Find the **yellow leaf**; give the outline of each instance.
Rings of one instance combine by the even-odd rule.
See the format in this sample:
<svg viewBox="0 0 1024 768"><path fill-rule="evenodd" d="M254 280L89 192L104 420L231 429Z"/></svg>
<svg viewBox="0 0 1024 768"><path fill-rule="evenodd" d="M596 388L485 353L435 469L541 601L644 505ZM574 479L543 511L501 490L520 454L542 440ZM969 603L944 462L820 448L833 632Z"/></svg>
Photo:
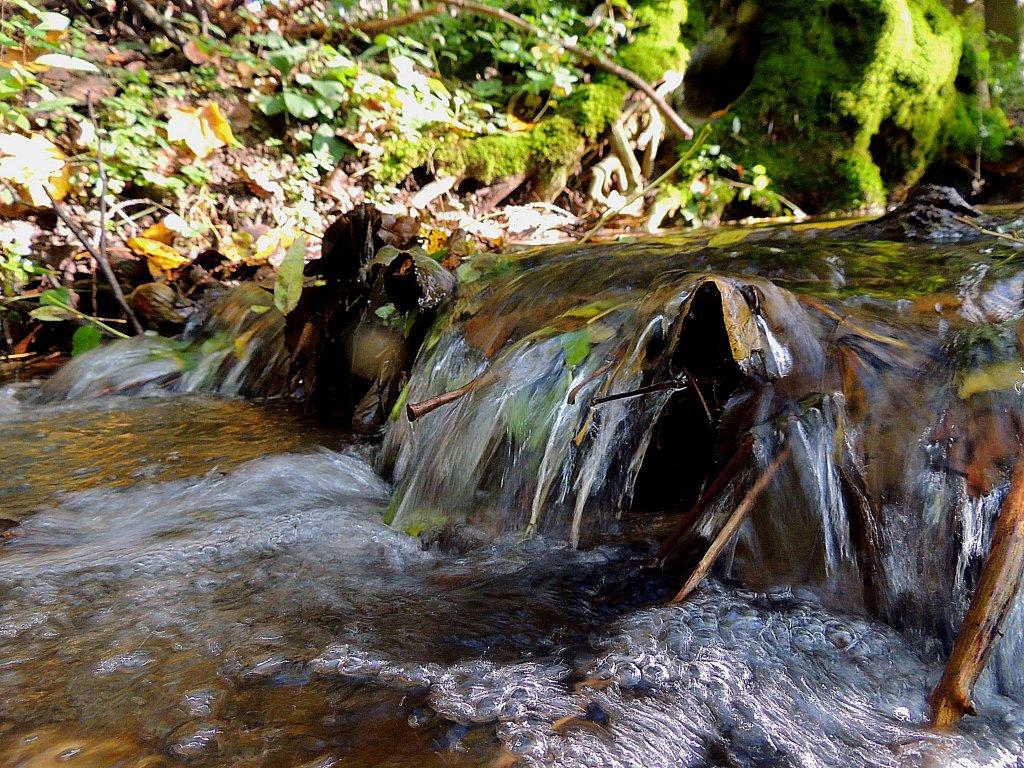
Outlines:
<svg viewBox="0 0 1024 768"><path fill-rule="evenodd" d="M170 109L167 130L167 137L170 142L183 142L198 158L205 158L215 150L231 143L234 138L230 127L221 112L217 104L209 104L200 108Z"/></svg>
<svg viewBox="0 0 1024 768"><path fill-rule="evenodd" d="M963 373L958 376L958 394L961 399L966 400L975 394L993 391L1016 389L1024 385L1024 372L1019 361L1008 361L1010 362L995 363L982 368Z"/></svg>
<svg viewBox="0 0 1024 768"><path fill-rule="evenodd" d="M151 266L164 271L169 271L189 263L189 259L165 243L146 237L136 237L128 240L127 244L131 250L140 255L144 255Z"/></svg>
<svg viewBox="0 0 1024 768"><path fill-rule="evenodd" d="M295 229L288 227L283 227L270 230L259 237L253 247L251 263L262 263L266 262L279 263L284 253L296 239L298 233Z"/></svg>
<svg viewBox="0 0 1024 768"><path fill-rule="evenodd" d="M50 196L59 201L65 197L70 188L70 170L67 165L65 155L57 147L39 133L29 137L18 134L0 134L0 179L10 182L17 190L19 194L34 206L43 207L50 205Z"/></svg>
<svg viewBox="0 0 1024 768"><path fill-rule="evenodd" d="M535 127L535 123L524 121L515 116L514 114L508 113L506 116L507 131L512 132L524 132L530 130Z"/></svg>
<svg viewBox="0 0 1024 768"><path fill-rule="evenodd" d="M432 229L427 232L426 244L425 248L428 254L434 254L442 250L445 246L448 240L449 235L446 231L437 229Z"/></svg>
<svg viewBox="0 0 1024 768"><path fill-rule="evenodd" d="M176 234L176 232L168 227L163 220L152 225L143 231L141 237L145 239L157 241L169 246L172 242Z"/></svg>

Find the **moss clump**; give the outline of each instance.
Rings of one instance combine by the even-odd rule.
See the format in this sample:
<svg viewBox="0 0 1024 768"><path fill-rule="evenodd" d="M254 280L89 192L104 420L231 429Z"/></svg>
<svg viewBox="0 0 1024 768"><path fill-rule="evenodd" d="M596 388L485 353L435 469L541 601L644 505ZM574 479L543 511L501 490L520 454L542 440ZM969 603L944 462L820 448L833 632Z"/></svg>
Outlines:
<svg viewBox="0 0 1024 768"><path fill-rule="evenodd" d="M437 148L432 159L439 171L454 175L472 177L487 185L501 178L563 166L575 160L581 141L581 136L574 124L565 117L555 116L541 123L531 131L512 134L500 134L471 138L458 138Z"/></svg>
<svg viewBox="0 0 1024 768"><path fill-rule="evenodd" d="M961 32L954 18L938 0L837 0L829 4L781 0L765 5L761 29L762 54L756 63L752 83L732 111L741 129L737 137L723 125L717 135L733 157L744 164L763 163L786 194L797 197L808 207L830 209L885 202L886 193L917 182L938 145L941 127L953 112L956 96L953 83L961 53Z"/></svg>
<svg viewBox="0 0 1024 768"><path fill-rule="evenodd" d="M382 155L373 174L374 178L381 183L388 186L396 185L411 174L414 169L425 164L436 145L436 141L428 137L417 137L417 140L401 139L393 139L383 142L381 146Z"/></svg>
<svg viewBox="0 0 1024 768"><path fill-rule="evenodd" d="M573 121L583 136L590 140L596 139L621 113L623 101L628 91L628 86L618 78L606 78L599 81L581 86L568 98L562 108L561 113Z"/></svg>

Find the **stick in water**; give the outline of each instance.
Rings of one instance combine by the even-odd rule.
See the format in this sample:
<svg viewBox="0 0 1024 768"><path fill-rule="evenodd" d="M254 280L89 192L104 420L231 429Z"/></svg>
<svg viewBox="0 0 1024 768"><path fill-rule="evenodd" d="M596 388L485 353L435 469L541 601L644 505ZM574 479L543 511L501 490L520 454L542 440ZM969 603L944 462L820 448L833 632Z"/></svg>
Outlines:
<svg viewBox="0 0 1024 768"><path fill-rule="evenodd" d="M976 590L972 598L941 679L930 698L933 726L946 729L966 714L974 711L971 697L978 678L984 669L1009 608L1017 592L1024 569L1024 454L1015 465L1009 491L996 521L990 552L983 565Z"/></svg>
<svg viewBox="0 0 1024 768"><path fill-rule="evenodd" d="M757 480L737 507L718 534L686 583L670 603L677 603L686 598L707 575L715 561L752 511L753 505L770 483L790 454L791 448L788 442L778 454L772 463Z"/></svg>
<svg viewBox="0 0 1024 768"><path fill-rule="evenodd" d="M466 384L456 389L416 403L407 404L406 413L410 422L414 421L431 412L443 406L459 400L477 387L486 385L493 382L497 377L496 373L489 371L475 378Z"/></svg>

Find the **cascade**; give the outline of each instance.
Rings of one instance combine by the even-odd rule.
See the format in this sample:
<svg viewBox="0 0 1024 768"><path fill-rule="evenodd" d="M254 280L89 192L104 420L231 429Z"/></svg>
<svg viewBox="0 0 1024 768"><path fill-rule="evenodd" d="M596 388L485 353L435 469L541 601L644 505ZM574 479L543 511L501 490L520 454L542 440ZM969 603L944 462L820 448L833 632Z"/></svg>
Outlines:
<svg viewBox="0 0 1024 768"><path fill-rule="evenodd" d="M1010 245L854 243L782 229L757 231L738 243L699 237L480 256L424 337L381 440L359 438L356 451L258 460L190 482L180 479L120 490L113 506L101 484L69 495L36 525L26 517L28 537L60 534L51 545L5 551L14 615L26 628L39 591L58 592L66 575L101 596L107 577L80 575L83 561L145 589L137 572L170 574L160 622L168 622L177 589L195 589L209 609L249 612L250 580L279 600L308 582L301 604L332 619L303 624L299 645L318 651L296 661L294 648L238 661L247 677L287 687L334 680L384 686L397 702L407 697L463 731L497 721L495 737L529 764L629 764L628 755L687 754L692 765L721 752L756 761L799 752L798 737L767 731L742 736L736 701L761 725L770 719L752 686L791 712L810 706L801 681L810 668L828 690L814 764L877 759L879 747L925 718L925 699L967 609L1018 452L1023 424L1024 274L1008 260ZM297 380L282 317L266 290L250 286L227 293L178 341L144 337L110 344L75 360L23 399L2 401L4 420L23 407L77 408L89 398L169 392L261 397L291 394ZM650 605L667 598L784 445L790 453L700 591L681 606ZM1006 701L1021 702L1024 610L1018 597L978 691L1016 729ZM580 730L564 736L549 724L577 717L581 710L618 716L598 748ZM1007 756L978 732L947 754ZM96 675L149 662L129 653L97 661ZM250 643L287 646L279 629L260 629ZM307 549L318 559L309 582L293 562ZM616 608L581 606L580 593L618 602ZM133 511L130 526L112 533L120 504ZM243 575L251 558L268 561L266 575ZM842 712L856 724L858 745L843 752L850 733ZM183 557L208 574L192 584ZM532 644L537 662L514 651L519 642ZM888 659L889 675L869 664L878 655ZM612 688L580 689L593 675ZM72 534L79 513L95 527ZM642 740L660 722L665 741ZM247 501L242 489L254 487L265 501ZM598 650L576 656L587 636ZM132 637L133 624L118 624L119 636ZM708 713L686 720L679 707ZM217 626L217 644L231 634Z"/></svg>

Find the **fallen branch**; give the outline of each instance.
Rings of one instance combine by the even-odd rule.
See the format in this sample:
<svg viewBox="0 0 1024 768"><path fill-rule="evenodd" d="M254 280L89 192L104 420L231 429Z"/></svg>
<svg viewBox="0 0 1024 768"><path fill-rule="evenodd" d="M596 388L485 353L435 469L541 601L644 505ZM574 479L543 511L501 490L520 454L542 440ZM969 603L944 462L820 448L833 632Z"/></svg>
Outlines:
<svg viewBox="0 0 1024 768"><path fill-rule="evenodd" d="M984 669L1011 603L1017 593L1024 570L1024 453L1014 467L1009 491L996 522L990 552L982 567L978 585L959 631L941 679L930 698L933 726L940 728L949 727L964 715L975 712L971 698L978 677Z"/></svg>
<svg viewBox="0 0 1024 768"><path fill-rule="evenodd" d="M778 454L772 463L756 481L729 518L717 535L685 584L670 602L677 603L686 598L707 575L715 561L752 511L754 504L768 486L791 453L791 446L787 443Z"/></svg>

